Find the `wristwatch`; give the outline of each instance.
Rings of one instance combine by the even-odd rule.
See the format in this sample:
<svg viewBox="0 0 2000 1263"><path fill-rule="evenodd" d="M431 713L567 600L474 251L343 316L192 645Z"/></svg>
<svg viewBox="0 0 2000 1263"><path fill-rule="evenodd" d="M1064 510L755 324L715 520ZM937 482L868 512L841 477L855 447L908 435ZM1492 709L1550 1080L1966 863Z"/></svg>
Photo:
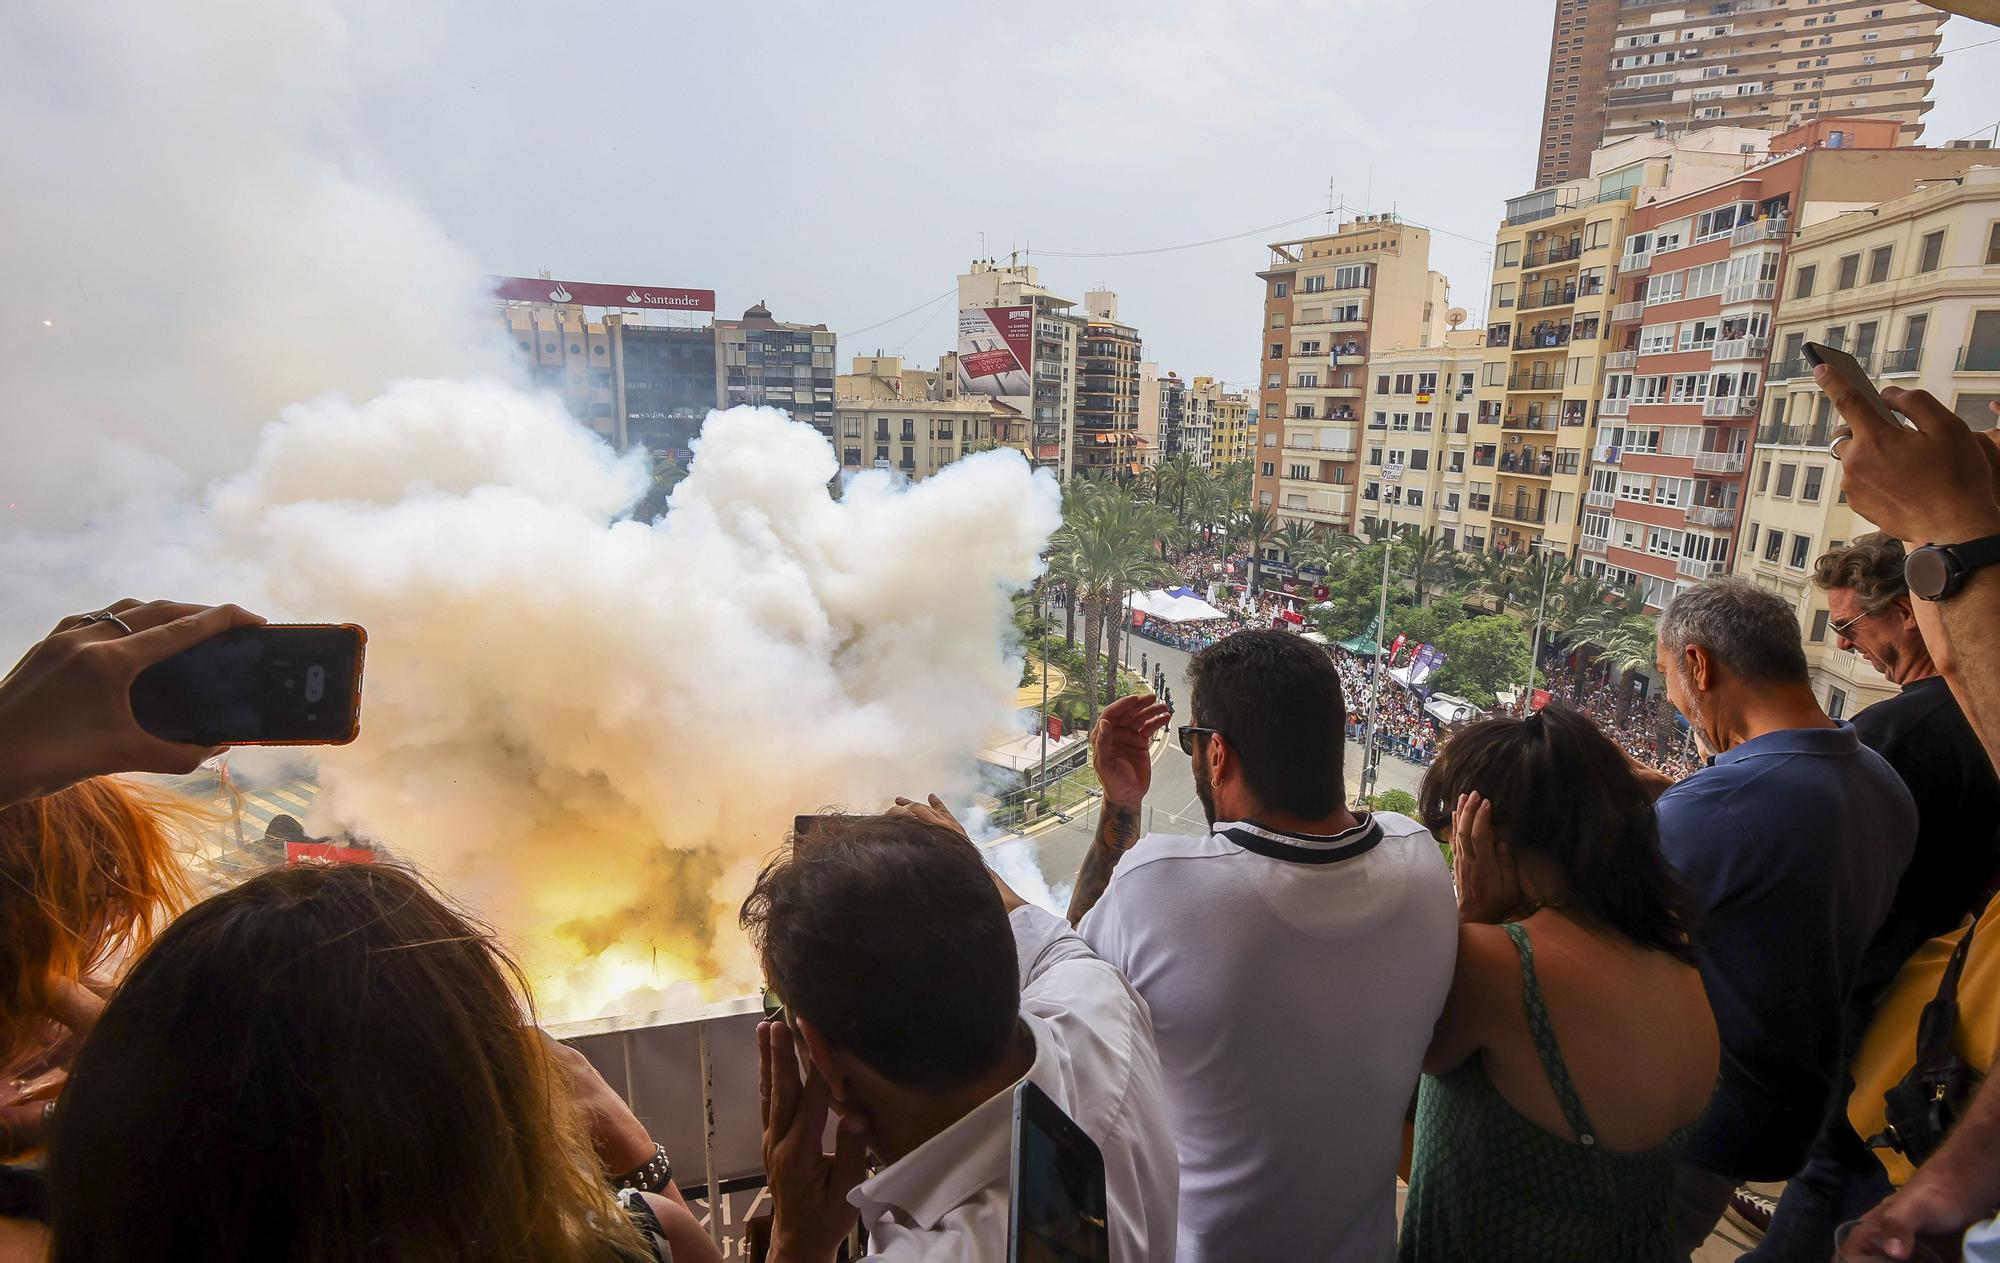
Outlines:
<svg viewBox="0 0 2000 1263"><path fill-rule="evenodd" d="M1962 543L1949 545L1927 544L1908 553L1904 567L1905 582L1912 596L1929 601L1947 600L1960 589L1969 575L1982 567L2000 562L2000 533Z"/></svg>

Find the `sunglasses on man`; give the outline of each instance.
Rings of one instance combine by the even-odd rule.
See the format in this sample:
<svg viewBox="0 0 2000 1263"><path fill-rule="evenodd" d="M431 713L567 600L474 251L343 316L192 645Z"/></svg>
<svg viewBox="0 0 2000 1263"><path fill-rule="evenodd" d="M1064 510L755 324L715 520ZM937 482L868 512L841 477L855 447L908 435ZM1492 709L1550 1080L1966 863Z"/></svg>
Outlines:
<svg viewBox="0 0 2000 1263"><path fill-rule="evenodd" d="M1221 735L1216 729L1191 725L1183 725L1178 728L1179 745L1185 754L1191 755L1195 753L1197 736Z"/></svg>

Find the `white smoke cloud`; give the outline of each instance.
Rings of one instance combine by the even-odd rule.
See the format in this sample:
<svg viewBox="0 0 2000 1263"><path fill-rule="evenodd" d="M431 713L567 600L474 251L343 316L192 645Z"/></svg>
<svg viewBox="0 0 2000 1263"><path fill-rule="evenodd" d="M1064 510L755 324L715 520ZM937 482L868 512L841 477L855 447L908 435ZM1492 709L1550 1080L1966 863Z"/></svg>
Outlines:
<svg viewBox="0 0 2000 1263"><path fill-rule="evenodd" d="M774 413L740 410L711 417L668 516L656 525L623 519L647 481L642 457L617 457L545 396L515 390L472 260L404 196L374 183L343 125L342 24L332 6L244 2L185 6L28 4L0 47L0 221L15 272L0 301L0 637L20 647L58 617L124 595L239 601L280 619L360 622L370 633L361 740L323 755L315 830L344 827L382 838L510 932L557 1017L652 1006L755 980L732 927L735 901L794 815L837 803L872 810L896 793L964 793L974 782L972 754L1010 721L1017 674L1006 648L1010 590L1028 582L1059 515L1057 489L1012 452L975 456L912 488L868 472L831 497L836 462L826 440Z"/></svg>

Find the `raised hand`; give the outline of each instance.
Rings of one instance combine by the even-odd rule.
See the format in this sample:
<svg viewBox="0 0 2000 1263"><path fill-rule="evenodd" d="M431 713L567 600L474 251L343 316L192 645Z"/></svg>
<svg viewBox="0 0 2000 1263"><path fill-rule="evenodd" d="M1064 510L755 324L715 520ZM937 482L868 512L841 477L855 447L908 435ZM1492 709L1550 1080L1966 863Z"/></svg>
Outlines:
<svg viewBox="0 0 2000 1263"><path fill-rule="evenodd" d="M865 1121L851 1114L841 1117L834 1154L823 1153L822 1142L832 1095L823 1077L811 1066L801 1081L793 1031L785 1022L765 1022L758 1027L760 1103L762 1107L764 1164L773 1207L771 1263L831 1263L840 1244L855 1225L859 1214L846 1197L866 1176Z"/></svg>
<svg viewBox="0 0 2000 1263"><path fill-rule="evenodd" d="M1843 461L1843 486L1853 510L1898 538L1914 544L1963 542L2000 531L2000 503L1996 503L1996 483L2000 483L2000 447L1979 434L1927 392L1885 388L1881 398L1916 426L1911 430L1889 422L1841 376L1822 366L1814 369L1815 379L1838 410L1851 437L1836 436L1834 452Z"/></svg>
<svg viewBox="0 0 2000 1263"><path fill-rule="evenodd" d="M1517 911L1521 902L1520 892L1491 827L1491 804L1475 791L1460 795L1454 810L1452 831L1453 867L1460 898L1460 921L1466 923L1501 924Z"/></svg>
<svg viewBox="0 0 2000 1263"><path fill-rule="evenodd" d="M1138 807L1150 787L1151 771L1150 739L1167 725L1173 712L1165 703L1147 693L1138 693L1116 700L1102 711L1090 735L1093 768L1102 788L1107 809L1113 805Z"/></svg>

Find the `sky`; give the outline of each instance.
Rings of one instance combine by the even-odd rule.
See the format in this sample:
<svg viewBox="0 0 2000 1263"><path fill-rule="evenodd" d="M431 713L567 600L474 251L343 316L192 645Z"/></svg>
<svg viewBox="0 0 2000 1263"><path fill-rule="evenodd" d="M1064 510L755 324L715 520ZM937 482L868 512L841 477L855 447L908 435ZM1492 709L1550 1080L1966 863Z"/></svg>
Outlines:
<svg viewBox="0 0 2000 1263"><path fill-rule="evenodd" d="M1328 0L1324 3L1015 3L1006 4L647 4L514 7L380 5L353 18L358 125L385 165L493 273L714 288L725 316L764 299L780 319L827 323L841 335L841 357L881 349L928 361L952 346L951 300L890 320L946 293L971 258L1029 248L1047 286L1071 298L1105 283L1164 370L1252 379L1260 340L1257 280L1269 240L1320 229L1325 217L1194 249L1099 259L1052 255L1143 250L1239 234L1342 204L1356 211L1392 211L1435 229L1432 260L1475 314L1489 263L1486 247L1505 198L1530 188L1553 0ZM2000 42L1946 59L1931 134L1951 137L2000 120ZM1954 18L1945 47L1994 38L2000 31Z"/></svg>

